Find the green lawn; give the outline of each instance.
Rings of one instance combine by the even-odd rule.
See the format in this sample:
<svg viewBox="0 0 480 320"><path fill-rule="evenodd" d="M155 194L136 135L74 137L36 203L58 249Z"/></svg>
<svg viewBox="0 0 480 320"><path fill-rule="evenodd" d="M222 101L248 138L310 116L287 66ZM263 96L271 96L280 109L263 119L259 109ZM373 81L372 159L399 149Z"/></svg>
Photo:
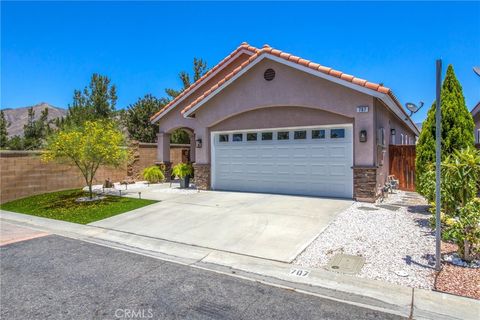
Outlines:
<svg viewBox="0 0 480 320"><path fill-rule="evenodd" d="M77 189L43 194L20 199L16 200L0 205L0 209L21 213L82 224L86 224L116 215L145 206L158 202L153 200L137 199L125 197L109 196L104 200L85 203L78 203L74 200L83 196L87 196L87 193Z"/></svg>

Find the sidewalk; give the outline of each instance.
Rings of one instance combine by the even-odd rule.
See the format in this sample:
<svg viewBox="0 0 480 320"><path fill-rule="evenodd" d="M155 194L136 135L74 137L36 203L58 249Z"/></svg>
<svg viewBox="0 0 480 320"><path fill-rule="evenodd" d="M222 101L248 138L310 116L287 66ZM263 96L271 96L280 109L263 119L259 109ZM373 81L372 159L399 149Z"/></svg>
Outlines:
<svg viewBox="0 0 480 320"><path fill-rule="evenodd" d="M427 290L409 288L374 280L364 279L332 272L321 269L299 268L290 264L225 252L121 232L90 226L76 224L4 211L0 211L0 217L3 221L22 226L26 226L42 231L132 252L178 263L274 285L289 288L299 292L321 296L327 298L417 319L478 319L480 315L480 301Z"/></svg>

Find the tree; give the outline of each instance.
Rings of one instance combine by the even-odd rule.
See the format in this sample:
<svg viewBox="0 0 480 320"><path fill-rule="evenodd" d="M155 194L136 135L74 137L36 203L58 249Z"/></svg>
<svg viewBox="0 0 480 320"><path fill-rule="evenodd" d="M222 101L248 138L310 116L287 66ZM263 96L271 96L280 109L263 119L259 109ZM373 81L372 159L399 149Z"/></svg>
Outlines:
<svg viewBox="0 0 480 320"><path fill-rule="evenodd" d="M46 138L51 132L50 122L52 122L48 120L48 108L43 109L39 118L40 119L35 120L35 112L33 108L28 109L28 114L27 123L24 127L24 136L23 147L28 150L40 148L44 142Z"/></svg>
<svg viewBox="0 0 480 320"><path fill-rule="evenodd" d="M94 73L91 78L89 86L84 88L83 91L77 90L74 91L73 101L72 105L69 105L67 114L64 122L68 125L81 126L84 122L105 119L111 119L114 115L117 98L115 85L109 83L112 81L107 77Z"/></svg>
<svg viewBox="0 0 480 320"><path fill-rule="evenodd" d="M171 134L170 138L170 142L176 144L189 144L190 142L190 137L188 133L185 130L181 129L175 129Z"/></svg>
<svg viewBox="0 0 480 320"><path fill-rule="evenodd" d="M171 89L165 89L165 91L170 98L173 99L186 89L191 86L192 82L190 80L190 75L185 71L181 71L179 74L180 82L181 80L183 88L179 90ZM193 58L193 83L200 79L207 71L207 63L203 59Z"/></svg>
<svg viewBox="0 0 480 320"><path fill-rule="evenodd" d="M67 127L52 135L49 139L46 146L46 152L42 155L42 159L47 162L55 160L55 161L68 163L76 166L81 172L89 189L90 199L93 196L92 187L93 180L98 169L101 165L117 167L124 163L128 160L129 153L125 147L125 141L122 133L112 121L104 120L86 121L81 127Z"/></svg>
<svg viewBox="0 0 480 320"><path fill-rule="evenodd" d="M8 149L11 150L24 150L25 148L24 144L24 140L21 136L17 135L14 136L8 140Z"/></svg>
<svg viewBox="0 0 480 320"><path fill-rule="evenodd" d="M122 115L122 121L132 139L143 142L156 142L157 133L159 132L158 124L151 124L150 117L161 109L166 103L166 99L158 99L149 94L141 98L134 104L128 106L126 111Z"/></svg>
<svg viewBox="0 0 480 320"><path fill-rule="evenodd" d="M474 145L474 122L472 117L466 106L461 86L455 75L453 66L449 64L441 91L441 99L442 129L441 135L442 153L442 161L448 154L453 154L455 150L460 150ZM435 161L435 117L436 107L434 102L428 113L427 118L423 125L416 149L416 163L417 189L422 195L426 192L422 186L426 184L424 179L431 179L426 174L430 167Z"/></svg>
<svg viewBox="0 0 480 320"><path fill-rule="evenodd" d="M193 82L191 82L189 74L185 71L181 71L179 74L179 78L182 84L182 88L179 90L169 88L165 89L165 91L170 99L173 99L199 79L207 72L207 64L205 60L196 58L193 59ZM173 131L171 135L170 142L180 144L189 144L190 140L188 133L181 129L176 129L178 130Z"/></svg>
<svg viewBox="0 0 480 320"><path fill-rule="evenodd" d="M4 149L7 147L8 139L8 135L7 128L9 124L8 123L5 117L4 111L2 109L0 112L0 149Z"/></svg>

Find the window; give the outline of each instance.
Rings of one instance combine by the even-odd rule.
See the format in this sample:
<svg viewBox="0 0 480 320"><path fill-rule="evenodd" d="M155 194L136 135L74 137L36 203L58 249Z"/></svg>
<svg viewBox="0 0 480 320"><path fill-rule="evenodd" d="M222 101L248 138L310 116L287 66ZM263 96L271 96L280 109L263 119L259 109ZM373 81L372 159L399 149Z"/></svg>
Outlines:
<svg viewBox="0 0 480 320"><path fill-rule="evenodd" d="M277 140L288 140L289 138L289 132L287 131L279 131L281 132L277 132Z"/></svg>
<svg viewBox="0 0 480 320"><path fill-rule="evenodd" d="M480 129L478 129L477 132L477 143L480 144Z"/></svg>
<svg viewBox="0 0 480 320"><path fill-rule="evenodd" d="M256 141L257 139L257 133L247 133L247 141Z"/></svg>
<svg viewBox="0 0 480 320"><path fill-rule="evenodd" d="M234 142L239 142L243 141L243 134L241 133L235 133L234 135L233 133L232 140Z"/></svg>
<svg viewBox="0 0 480 320"><path fill-rule="evenodd" d="M262 135L262 140L272 140L273 138L273 133L271 132L263 132Z"/></svg>
<svg viewBox="0 0 480 320"><path fill-rule="evenodd" d="M304 130L300 131L295 131L294 134L294 138L295 140L302 139L306 139L306 131Z"/></svg>
<svg viewBox="0 0 480 320"><path fill-rule="evenodd" d="M344 138L345 136L345 129L331 129L330 133L330 137L333 139L338 138Z"/></svg>
<svg viewBox="0 0 480 320"><path fill-rule="evenodd" d="M227 134L220 134L219 137L219 142L228 142L229 140L229 135Z"/></svg>
<svg viewBox="0 0 480 320"><path fill-rule="evenodd" d="M325 130L312 130L312 139L325 139Z"/></svg>

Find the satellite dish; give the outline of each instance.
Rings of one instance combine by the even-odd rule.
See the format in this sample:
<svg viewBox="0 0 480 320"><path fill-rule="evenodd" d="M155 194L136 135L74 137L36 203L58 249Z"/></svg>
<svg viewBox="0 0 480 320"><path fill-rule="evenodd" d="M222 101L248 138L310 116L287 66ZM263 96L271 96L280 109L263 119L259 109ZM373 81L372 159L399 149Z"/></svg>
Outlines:
<svg viewBox="0 0 480 320"><path fill-rule="evenodd" d="M479 76L480 76L480 66L477 66L473 67L474 72Z"/></svg>
<svg viewBox="0 0 480 320"><path fill-rule="evenodd" d="M407 109L411 112L409 116L411 117L413 114L417 112L423 107L424 103L423 101L420 101L418 107L416 104L409 102L408 101L405 105Z"/></svg>

